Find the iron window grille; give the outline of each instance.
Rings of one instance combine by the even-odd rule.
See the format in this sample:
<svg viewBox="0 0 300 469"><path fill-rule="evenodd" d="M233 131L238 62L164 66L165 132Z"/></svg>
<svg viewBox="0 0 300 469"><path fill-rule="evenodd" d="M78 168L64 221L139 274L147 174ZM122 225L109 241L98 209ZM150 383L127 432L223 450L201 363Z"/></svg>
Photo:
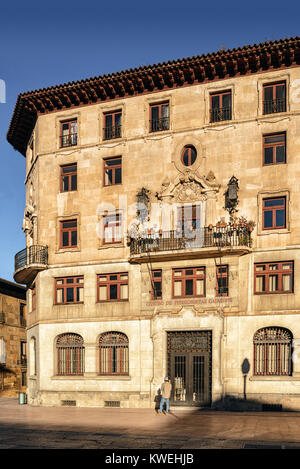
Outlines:
<svg viewBox="0 0 300 469"><path fill-rule="evenodd" d="M272 375L292 375L292 334L288 329L277 327L267 327L258 330L254 335L253 341L254 349L254 375L261 375L265 376Z"/></svg>
<svg viewBox="0 0 300 469"><path fill-rule="evenodd" d="M104 116L104 120L103 139L105 140L109 140L119 138L121 138L122 134L122 112L120 111L115 111L110 113L106 113Z"/></svg>
<svg viewBox="0 0 300 469"><path fill-rule="evenodd" d="M66 333L60 335L57 339L56 343L57 357L57 374L62 376L77 375L83 375L84 373L85 351L83 339L80 335L73 333Z"/></svg>
<svg viewBox="0 0 300 469"><path fill-rule="evenodd" d="M165 102L163 103L151 104L150 107L150 132L156 132L165 130L169 130L169 126L170 122L169 117L169 102Z"/></svg>
<svg viewBox="0 0 300 469"><path fill-rule="evenodd" d="M101 334L99 340L99 375L129 375L129 343L128 338L125 334L118 332L108 332Z"/></svg>
<svg viewBox="0 0 300 469"><path fill-rule="evenodd" d="M78 303L82 303L83 299L84 281L83 276L77 276L75 277L61 277L55 279L55 304Z"/></svg>
<svg viewBox="0 0 300 469"><path fill-rule="evenodd" d="M267 84L263 86L263 113L266 114L277 113L286 111L286 83L284 82L277 83Z"/></svg>
<svg viewBox="0 0 300 469"><path fill-rule="evenodd" d="M263 230L282 229L286 227L286 197L277 197L273 198L263 199L263 209L262 207L263 215Z"/></svg>
<svg viewBox="0 0 300 469"><path fill-rule="evenodd" d="M228 286L228 266L226 265L216 266L216 281L217 279L216 292L217 296L228 296L228 291L229 293Z"/></svg>
<svg viewBox="0 0 300 469"><path fill-rule="evenodd" d="M62 147L66 147L73 146L77 145L77 139L78 133L77 120L75 119L76 120L64 121L66 122L61 122L61 127L60 146Z"/></svg>
<svg viewBox="0 0 300 469"><path fill-rule="evenodd" d="M232 118L232 106L231 91L225 91L217 93L212 93L210 96L210 121L211 123L215 122L231 120Z"/></svg>
<svg viewBox="0 0 300 469"><path fill-rule="evenodd" d="M153 300L160 299L162 298L162 270L152 270L151 273L151 295Z"/></svg>
<svg viewBox="0 0 300 469"><path fill-rule="evenodd" d="M76 163L74 164L61 166L60 184L61 192L77 191L77 165Z"/></svg>
<svg viewBox="0 0 300 469"><path fill-rule="evenodd" d="M109 301L128 301L128 273L115 273L113 274L99 274L97 277L97 288L98 302Z"/></svg>
<svg viewBox="0 0 300 469"><path fill-rule="evenodd" d="M286 262L258 263L254 265L254 282L255 288L254 290L255 294L265 294L288 293L293 293L294 275L294 265L293 261L288 261Z"/></svg>

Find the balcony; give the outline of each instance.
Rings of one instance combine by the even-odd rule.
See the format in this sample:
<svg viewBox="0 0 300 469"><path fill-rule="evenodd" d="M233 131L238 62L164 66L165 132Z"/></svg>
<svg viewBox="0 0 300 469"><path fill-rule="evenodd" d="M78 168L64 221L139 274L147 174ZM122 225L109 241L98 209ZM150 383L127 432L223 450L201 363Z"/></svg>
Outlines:
<svg viewBox="0 0 300 469"><path fill-rule="evenodd" d="M281 99L270 100L264 101L263 105L264 109L264 114L270 114L275 113L286 112L286 99L284 98L279 98Z"/></svg>
<svg viewBox="0 0 300 469"><path fill-rule="evenodd" d="M62 135L60 138L61 146L62 148L66 147L75 146L77 145L77 133L72 133L70 134Z"/></svg>
<svg viewBox="0 0 300 469"><path fill-rule="evenodd" d="M166 118L154 119L150 120L150 128L151 132L156 132L160 131L169 130L169 117L164 117Z"/></svg>
<svg viewBox="0 0 300 469"><path fill-rule="evenodd" d="M18 283L25 284L29 285L34 279L37 273L48 268L48 247L46 246L33 245L22 250L15 255L15 265L14 280Z"/></svg>
<svg viewBox="0 0 300 469"><path fill-rule="evenodd" d="M215 108L211 109L210 114L210 121L211 123L230 120L232 119L231 107L227 107L229 108Z"/></svg>
<svg viewBox="0 0 300 469"><path fill-rule="evenodd" d="M116 126L108 126L103 129L104 140L109 140L119 138L121 138L122 134L121 130L122 128L121 124Z"/></svg>
<svg viewBox="0 0 300 469"><path fill-rule="evenodd" d="M241 227L234 227L233 225L219 226L211 226L196 229L189 232L175 231L170 231L160 232L156 234L148 232L148 233L136 238L131 238L128 240L130 247L130 262L137 263L147 262L150 258L151 260L186 259L198 258L217 257L231 254L242 255L249 253L252 245L251 234L252 228L247 226Z"/></svg>

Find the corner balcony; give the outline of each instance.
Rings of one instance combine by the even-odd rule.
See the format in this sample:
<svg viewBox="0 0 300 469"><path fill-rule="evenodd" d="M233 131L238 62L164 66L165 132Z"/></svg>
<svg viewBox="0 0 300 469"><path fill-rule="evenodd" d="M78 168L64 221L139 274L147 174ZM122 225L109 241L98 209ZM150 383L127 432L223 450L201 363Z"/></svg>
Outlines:
<svg viewBox="0 0 300 469"><path fill-rule="evenodd" d="M161 231L155 235L149 232L139 237L127 239L130 246L130 262L135 263L139 263L151 261L156 261L178 259L189 259L215 257L219 257L227 255L237 255L239 256L250 253L252 244L251 235L252 228L246 227L235 227L230 225L222 226L211 226L199 228L188 233L184 233L176 231Z"/></svg>
<svg viewBox="0 0 300 469"><path fill-rule="evenodd" d="M39 272L48 268L48 246L33 245L22 250L15 255L15 265L14 280L18 283L30 285L29 284L33 281L37 274Z"/></svg>

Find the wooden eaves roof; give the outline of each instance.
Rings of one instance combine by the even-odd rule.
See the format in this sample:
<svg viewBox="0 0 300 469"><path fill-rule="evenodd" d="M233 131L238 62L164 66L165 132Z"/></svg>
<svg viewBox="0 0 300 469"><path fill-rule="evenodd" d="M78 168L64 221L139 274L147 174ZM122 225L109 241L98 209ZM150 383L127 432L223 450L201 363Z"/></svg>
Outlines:
<svg viewBox="0 0 300 469"><path fill-rule="evenodd" d="M24 155L38 115L85 105L169 89L212 81L231 77L296 66L300 64L300 37L296 37L283 39L245 46L230 50L221 50L217 52L137 68L42 89L19 94L7 135L7 140L17 150Z"/></svg>

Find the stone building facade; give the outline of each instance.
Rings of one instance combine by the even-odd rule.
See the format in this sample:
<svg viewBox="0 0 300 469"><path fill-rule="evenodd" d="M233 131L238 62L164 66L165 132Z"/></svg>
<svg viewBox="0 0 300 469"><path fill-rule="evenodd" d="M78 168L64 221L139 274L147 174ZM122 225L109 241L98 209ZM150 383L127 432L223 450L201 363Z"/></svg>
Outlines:
<svg viewBox="0 0 300 469"><path fill-rule="evenodd" d="M27 349L26 326L26 289L25 287L0 278L0 396L15 397L18 392L26 392L27 386Z"/></svg>
<svg viewBox="0 0 300 469"><path fill-rule="evenodd" d="M15 281L28 285L28 345L29 361L28 398L32 405L52 405L153 407L164 375L169 374L173 384L172 406L209 406L242 405L258 409L271 404L300 410L299 314L300 224L298 220L299 191L300 117L300 38L290 38L136 69L19 95L7 136L8 140L26 159L26 203L23 227L26 234L26 249L16 255Z"/></svg>

